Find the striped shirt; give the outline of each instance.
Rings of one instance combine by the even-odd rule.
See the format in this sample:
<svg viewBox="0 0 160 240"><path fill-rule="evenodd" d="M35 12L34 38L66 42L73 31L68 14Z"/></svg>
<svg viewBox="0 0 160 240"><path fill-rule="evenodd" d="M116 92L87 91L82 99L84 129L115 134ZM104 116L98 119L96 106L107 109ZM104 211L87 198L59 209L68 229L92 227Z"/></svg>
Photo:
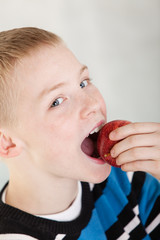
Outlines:
<svg viewBox="0 0 160 240"><path fill-rule="evenodd" d="M10 206L0 201L0 240L81 240L116 240L140 240L142 239L147 240L151 239L156 240L160 239L160 182L150 175L142 172L136 172L133 176L132 182L129 181L126 173L117 168L112 168L111 173L107 180L99 184L91 185L82 181L81 212L77 218L67 222L65 221L56 221L35 216ZM0 199L5 188L1 192Z"/></svg>

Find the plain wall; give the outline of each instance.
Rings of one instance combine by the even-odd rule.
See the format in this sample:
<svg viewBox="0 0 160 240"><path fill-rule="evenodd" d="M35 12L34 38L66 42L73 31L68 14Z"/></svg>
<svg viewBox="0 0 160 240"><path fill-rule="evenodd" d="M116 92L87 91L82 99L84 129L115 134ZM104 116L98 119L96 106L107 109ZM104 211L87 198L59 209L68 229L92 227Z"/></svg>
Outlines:
<svg viewBox="0 0 160 240"><path fill-rule="evenodd" d="M115 119L124 119L132 121L156 121L160 122L160 24L160 0L136 0L132 1L124 0L49 0L0 0L0 31L26 26L32 26L42 28L54 32L59 35L64 39L68 46L82 63L88 65L91 77L96 86L98 87L103 95L107 105L108 113L108 121ZM5 179L7 174L5 168L0 166L1 170L0 179L1 183Z"/></svg>

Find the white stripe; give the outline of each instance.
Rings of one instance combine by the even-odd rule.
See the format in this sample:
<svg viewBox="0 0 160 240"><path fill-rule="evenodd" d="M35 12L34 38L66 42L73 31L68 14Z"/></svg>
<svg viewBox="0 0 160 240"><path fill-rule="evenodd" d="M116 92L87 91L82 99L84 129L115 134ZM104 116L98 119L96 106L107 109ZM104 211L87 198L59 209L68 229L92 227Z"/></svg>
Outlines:
<svg viewBox="0 0 160 240"><path fill-rule="evenodd" d="M95 184L91 183L89 183L90 191L92 191L94 187Z"/></svg>
<svg viewBox="0 0 160 240"><path fill-rule="evenodd" d="M130 184L132 182L133 176L134 173L132 172L127 172L127 174Z"/></svg>
<svg viewBox="0 0 160 240"><path fill-rule="evenodd" d="M119 238L116 239L119 240L128 240L130 236L129 237L128 233L124 232Z"/></svg>
<svg viewBox="0 0 160 240"><path fill-rule="evenodd" d="M139 225L140 221L138 217L136 216L130 221L132 222L130 222L125 226L124 230L128 233L129 233Z"/></svg>
<svg viewBox="0 0 160 240"><path fill-rule="evenodd" d="M61 240L67 235L65 234L58 234L55 239L56 240Z"/></svg>
<svg viewBox="0 0 160 240"><path fill-rule="evenodd" d="M138 216L139 214L139 209L138 205L134 207L133 210L133 212L136 213L134 214Z"/></svg>
<svg viewBox="0 0 160 240"><path fill-rule="evenodd" d="M0 240L39 240L35 238L33 238L33 237L22 234L0 234Z"/></svg>
<svg viewBox="0 0 160 240"><path fill-rule="evenodd" d="M146 231L148 234L152 232L158 225L159 223L160 225L160 214L157 215L157 216L150 224L146 229Z"/></svg>

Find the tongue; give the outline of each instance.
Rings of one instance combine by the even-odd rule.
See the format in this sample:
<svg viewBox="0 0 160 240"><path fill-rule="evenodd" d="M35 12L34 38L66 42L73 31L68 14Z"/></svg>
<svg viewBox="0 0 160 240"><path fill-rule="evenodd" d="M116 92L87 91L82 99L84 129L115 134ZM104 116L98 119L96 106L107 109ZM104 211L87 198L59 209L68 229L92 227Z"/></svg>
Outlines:
<svg viewBox="0 0 160 240"><path fill-rule="evenodd" d="M94 144L92 140L88 137L87 138L86 137L82 143L81 147L83 152L88 155L91 156L93 154L94 150Z"/></svg>

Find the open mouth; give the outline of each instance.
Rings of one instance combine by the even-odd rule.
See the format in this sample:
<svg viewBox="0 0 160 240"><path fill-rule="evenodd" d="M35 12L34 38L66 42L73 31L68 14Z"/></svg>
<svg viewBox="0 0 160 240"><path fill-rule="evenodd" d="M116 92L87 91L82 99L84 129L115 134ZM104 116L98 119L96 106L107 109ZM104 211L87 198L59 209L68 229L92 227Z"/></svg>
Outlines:
<svg viewBox="0 0 160 240"><path fill-rule="evenodd" d="M97 141L100 129L103 128L101 127L103 126L99 127L93 130L89 135L89 136L84 139L81 145L81 148L84 153L89 156L93 158L96 158L100 159L100 158L97 148Z"/></svg>

